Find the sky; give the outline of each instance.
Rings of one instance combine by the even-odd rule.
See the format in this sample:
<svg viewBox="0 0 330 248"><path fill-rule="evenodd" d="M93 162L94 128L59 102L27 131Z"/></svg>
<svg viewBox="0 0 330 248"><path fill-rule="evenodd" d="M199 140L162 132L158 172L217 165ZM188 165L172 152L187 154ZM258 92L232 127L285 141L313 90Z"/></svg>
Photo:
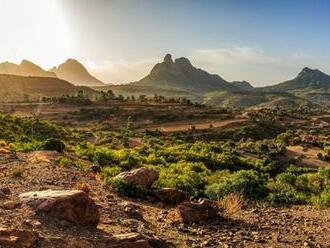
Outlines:
<svg viewBox="0 0 330 248"><path fill-rule="evenodd" d="M63 62L68 58L75 58L82 62L92 74L107 83L125 83L138 80L149 73L155 63L160 62L168 52L175 57L187 57L194 65L211 73L218 74L228 81L241 80L249 81L255 86L269 85L293 78L305 67L318 68L330 74L330 0L279 0L275 1L259 0L82 0L0 0L0 61L18 62L23 59L27 59L48 69Z"/></svg>

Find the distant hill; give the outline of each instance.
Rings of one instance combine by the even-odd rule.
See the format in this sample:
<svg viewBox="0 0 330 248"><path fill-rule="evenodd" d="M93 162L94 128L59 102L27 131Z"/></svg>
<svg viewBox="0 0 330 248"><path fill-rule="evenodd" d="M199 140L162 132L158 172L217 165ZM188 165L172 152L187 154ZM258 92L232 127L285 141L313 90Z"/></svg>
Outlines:
<svg viewBox="0 0 330 248"><path fill-rule="evenodd" d="M254 88L249 82L245 81L233 81L232 84L240 90L246 91L250 91L255 89Z"/></svg>
<svg viewBox="0 0 330 248"><path fill-rule="evenodd" d="M6 62L0 63L0 74L8 74L22 76L26 76L45 77L56 77L56 75L54 72L50 72L43 69L39 66L27 60L21 60L23 61L19 64L15 64L10 62Z"/></svg>
<svg viewBox="0 0 330 248"><path fill-rule="evenodd" d="M238 108L255 107L270 107L268 108L277 107L282 107L287 108L292 107L307 106L311 107L314 106L311 102L305 99L301 98L289 93L283 92L267 92L245 91L239 92L213 92L209 93L204 96L204 103L209 105L225 107L234 107Z"/></svg>
<svg viewBox="0 0 330 248"><path fill-rule="evenodd" d="M218 90L219 91L223 90L232 91L239 90L233 84L229 83L220 77L219 75L211 74L201 69L194 67L187 58L179 58L174 60L173 62L171 54L167 54L162 62L155 65L151 71L150 74L145 77L139 81L131 83L132 85L149 86L164 88L171 88L184 90L189 91L200 94L207 92Z"/></svg>
<svg viewBox="0 0 330 248"><path fill-rule="evenodd" d="M184 97L193 101L202 101L202 96L185 90L173 88L164 88L151 86L147 86L135 84L126 84L124 85L110 85L98 87L91 87L94 89L98 91L103 91L112 90L114 94L118 95L138 97L142 95L149 96L154 96L155 94L167 97L173 97L177 98L180 97Z"/></svg>
<svg viewBox="0 0 330 248"><path fill-rule="evenodd" d="M297 90L316 89L330 89L330 76L324 73L319 70L315 69L314 70L307 67L300 72L296 78L275 85L264 87L258 88L258 90L272 92L289 92Z"/></svg>
<svg viewBox="0 0 330 248"><path fill-rule="evenodd" d="M68 59L57 67L52 68L50 71L56 74L58 78L60 78L69 82L75 85L84 86L103 86L104 84L103 82L91 75L88 71L81 63L76 60L72 59Z"/></svg>
<svg viewBox="0 0 330 248"><path fill-rule="evenodd" d="M90 95L96 94L95 91L87 87L78 87L71 84L66 81L57 78L47 77L27 77L12 75L6 75L0 74L0 102L4 102L40 100L41 97L46 97L59 96L69 94L74 94L81 90Z"/></svg>

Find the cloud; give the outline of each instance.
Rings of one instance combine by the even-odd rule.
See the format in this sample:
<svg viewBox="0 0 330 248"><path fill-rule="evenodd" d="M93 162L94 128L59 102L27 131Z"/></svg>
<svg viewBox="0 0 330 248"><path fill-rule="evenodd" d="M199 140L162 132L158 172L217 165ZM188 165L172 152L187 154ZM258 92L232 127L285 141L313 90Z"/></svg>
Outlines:
<svg viewBox="0 0 330 248"><path fill-rule="evenodd" d="M139 80L140 79L148 74L156 63L159 62L159 58L149 57L151 58L145 58L133 61L129 61L122 59L115 61L111 61L109 60L100 62L96 62L88 60L84 63L88 68L91 73L102 80L107 83L116 83L114 84L122 83L126 83Z"/></svg>
<svg viewBox="0 0 330 248"><path fill-rule="evenodd" d="M205 49L195 50L192 55L198 60L202 60L211 61L219 63L234 64L248 63L259 64L270 63L274 63L278 62L278 59L273 57L265 56L262 50L256 49L258 48L244 47L234 46L229 48L209 49Z"/></svg>

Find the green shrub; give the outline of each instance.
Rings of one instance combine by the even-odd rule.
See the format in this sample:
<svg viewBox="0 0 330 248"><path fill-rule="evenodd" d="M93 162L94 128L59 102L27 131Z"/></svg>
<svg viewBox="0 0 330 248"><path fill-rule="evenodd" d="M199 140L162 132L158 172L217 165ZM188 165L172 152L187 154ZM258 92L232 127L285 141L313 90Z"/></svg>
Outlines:
<svg viewBox="0 0 330 248"><path fill-rule="evenodd" d="M157 182L157 187L166 187L179 189L187 192L191 195L196 197L204 195L204 191L206 184L206 176L211 172L201 163L190 163L181 161L183 162L171 164L166 167L160 167L160 176Z"/></svg>
<svg viewBox="0 0 330 248"><path fill-rule="evenodd" d="M117 179L112 179L110 182L110 183L112 190L120 195L128 197L137 198L144 198L148 192L149 191L145 188L141 186L136 185L131 183L125 182L123 180Z"/></svg>
<svg viewBox="0 0 330 248"><path fill-rule="evenodd" d="M101 171L101 175L103 175L105 177L106 181L111 180L111 178L116 176L117 175L121 172L121 168L117 167L112 167L106 166L108 167L103 167Z"/></svg>
<svg viewBox="0 0 330 248"><path fill-rule="evenodd" d="M264 184L264 180L259 174L259 173L253 170L242 170L232 174L229 178L223 178L217 183L211 185L207 187L206 191L206 195L212 199L219 199L231 193L242 193L246 198L253 199L259 199L263 198L266 194L267 190Z"/></svg>
<svg viewBox="0 0 330 248"><path fill-rule="evenodd" d="M330 205L330 187L328 187L318 195L312 197L311 202L315 205L321 206L325 206L329 207Z"/></svg>
<svg viewBox="0 0 330 248"><path fill-rule="evenodd" d="M58 139L54 138L50 138L46 140L43 143L41 148L44 150L57 151L61 153L64 151L65 147L65 146L64 142Z"/></svg>

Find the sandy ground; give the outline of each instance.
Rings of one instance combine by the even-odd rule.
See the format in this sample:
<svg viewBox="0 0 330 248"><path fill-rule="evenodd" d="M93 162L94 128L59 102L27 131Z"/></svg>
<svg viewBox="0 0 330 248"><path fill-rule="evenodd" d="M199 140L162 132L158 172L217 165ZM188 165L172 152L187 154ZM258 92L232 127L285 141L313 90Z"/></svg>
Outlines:
<svg viewBox="0 0 330 248"><path fill-rule="evenodd" d="M286 147L287 151L286 150L286 155L290 158L296 159L299 158L299 162L298 160L299 165L317 167L322 167L329 166L330 164L327 162L321 160L317 158L318 153L324 153L324 151L317 147L306 147L306 148L302 146L290 146Z"/></svg>
<svg viewBox="0 0 330 248"><path fill-rule="evenodd" d="M209 129L211 125L213 129L214 128L219 128L227 126L231 124L234 124L246 121L246 119L241 119L221 120L213 120L208 119L204 120L179 122L164 123L162 124L149 126L147 129L153 131L158 130L162 132L171 132L186 131L190 129L193 127L198 130Z"/></svg>

